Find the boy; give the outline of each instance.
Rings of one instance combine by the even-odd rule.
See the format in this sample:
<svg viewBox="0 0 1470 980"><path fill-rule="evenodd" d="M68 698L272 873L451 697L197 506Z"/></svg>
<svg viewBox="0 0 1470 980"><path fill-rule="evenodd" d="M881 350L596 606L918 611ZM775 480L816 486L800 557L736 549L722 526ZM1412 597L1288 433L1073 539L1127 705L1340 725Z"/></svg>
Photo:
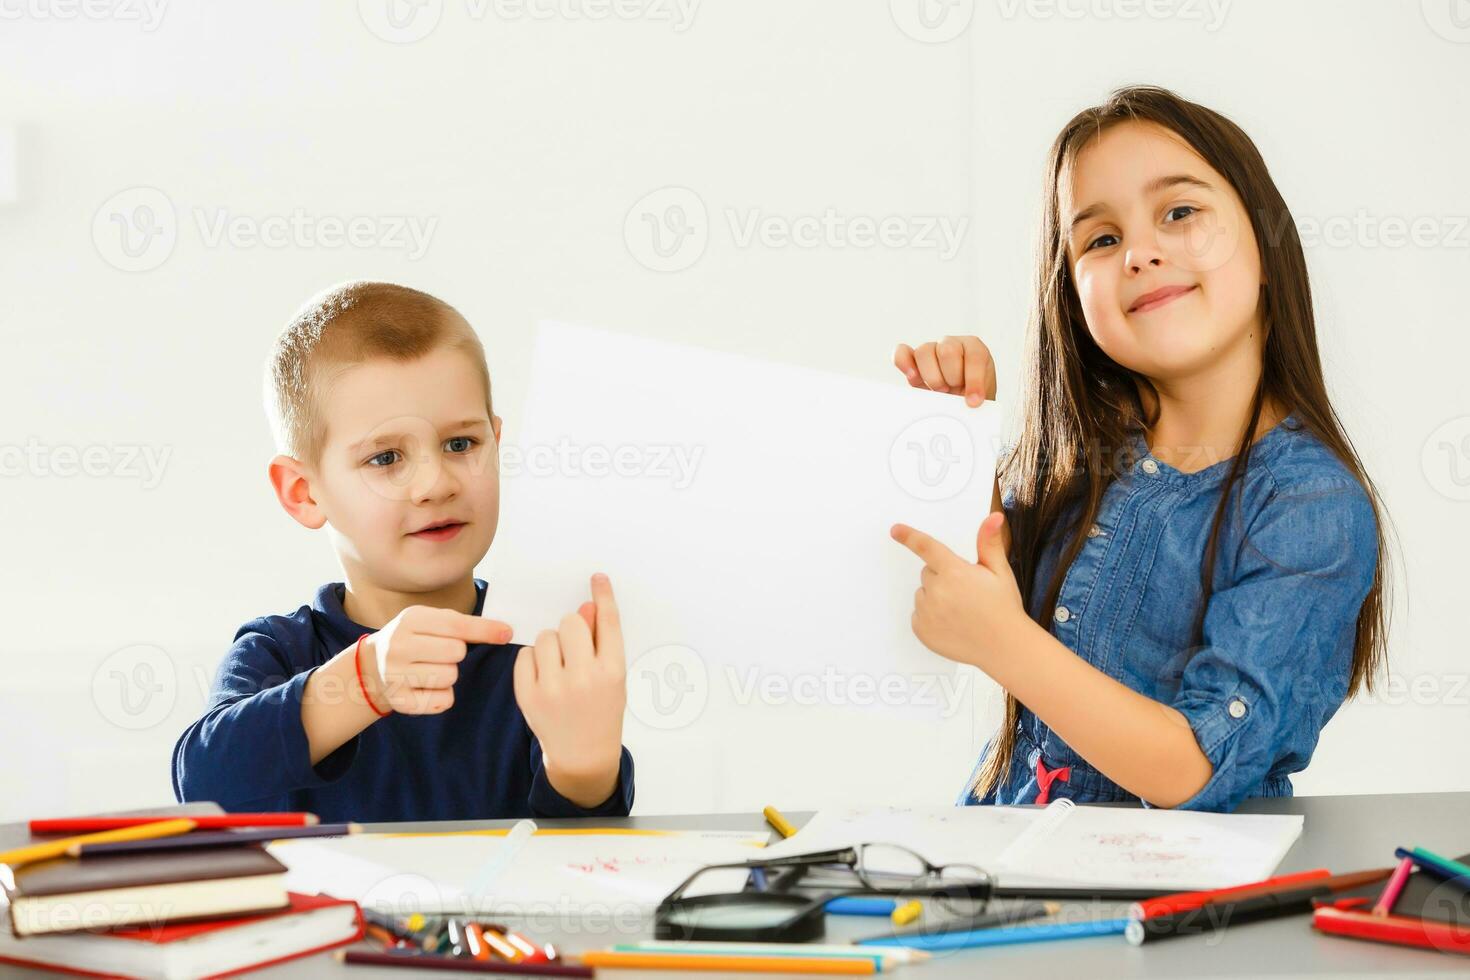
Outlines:
<svg viewBox="0 0 1470 980"><path fill-rule="evenodd" d="M621 745L625 662L617 608L606 576L592 577L592 601L517 651L507 625L481 617L487 584L471 575L493 540L499 511L498 448L502 420L493 413L485 354L473 330L454 308L427 294L391 284L362 282L337 287L313 299L281 333L267 375L267 409L280 453L269 463L269 477L282 508L307 529L327 527L346 582L323 585L310 606L245 623L218 672L207 711L178 739L173 756L174 791L179 800L213 800L232 811L305 810L327 821L388 821L539 816L627 815L633 798L633 759Z"/></svg>

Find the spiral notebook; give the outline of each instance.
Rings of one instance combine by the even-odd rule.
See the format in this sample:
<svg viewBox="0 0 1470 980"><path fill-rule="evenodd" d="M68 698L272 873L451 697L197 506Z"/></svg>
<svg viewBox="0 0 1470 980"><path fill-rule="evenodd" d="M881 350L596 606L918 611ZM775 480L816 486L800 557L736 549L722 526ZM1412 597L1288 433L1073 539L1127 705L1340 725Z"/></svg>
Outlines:
<svg viewBox="0 0 1470 980"><path fill-rule="evenodd" d="M1270 878L1303 829L1302 815L1223 814L1173 810L1080 806L1061 798L1044 808L989 806L930 808L874 808L819 811L795 836L767 847L766 857L846 847L865 842L902 844L935 864L970 864L987 872L1004 887L1083 887L1180 891L1226 887Z"/></svg>

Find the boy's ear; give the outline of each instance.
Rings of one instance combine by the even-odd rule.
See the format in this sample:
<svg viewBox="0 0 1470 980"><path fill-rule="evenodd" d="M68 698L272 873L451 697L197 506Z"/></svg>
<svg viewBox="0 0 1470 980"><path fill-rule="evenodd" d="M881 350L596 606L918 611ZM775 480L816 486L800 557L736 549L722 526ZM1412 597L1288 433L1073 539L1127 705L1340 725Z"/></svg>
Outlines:
<svg viewBox="0 0 1470 980"><path fill-rule="evenodd" d="M326 523L326 518L313 497L307 473L301 463L292 457L278 454L268 464L268 474L272 487L283 509L307 529L318 529Z"/></svg>
<svg viewBox="0 0 1470 980"><path fill-rule="evenodd" d="M502 419L497 415L492 415L491 421L492 423L492 430L494 438L497 443L501 442L502 424Z"/></svg>

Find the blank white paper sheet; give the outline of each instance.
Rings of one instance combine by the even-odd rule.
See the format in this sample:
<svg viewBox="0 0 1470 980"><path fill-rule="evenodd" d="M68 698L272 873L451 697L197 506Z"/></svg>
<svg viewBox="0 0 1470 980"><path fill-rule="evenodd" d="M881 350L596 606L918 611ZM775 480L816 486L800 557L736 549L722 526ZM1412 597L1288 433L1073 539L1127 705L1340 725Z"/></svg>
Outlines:
<svg viewBox="0 0 1470 980"><path fill-rule="evenodd" d="M1000 425L993 402L972 410L960 398L910 388L898 377L882 383L574 325L541 324L524 411L508 417L501 449L501 527L482 574L490 582L485 614L511 622L523 644L586 600L591 572L608 572L619 600L629 663L629 712L624 736L638 767L636 812L718 812L774 806L797 809L858 802L948 803L957 796L996 718L995 687L976 671L931 654L912 635L909 617L922 563L888 536L895 521L928 531L972 561L976 531L990 506Z"/></svg>

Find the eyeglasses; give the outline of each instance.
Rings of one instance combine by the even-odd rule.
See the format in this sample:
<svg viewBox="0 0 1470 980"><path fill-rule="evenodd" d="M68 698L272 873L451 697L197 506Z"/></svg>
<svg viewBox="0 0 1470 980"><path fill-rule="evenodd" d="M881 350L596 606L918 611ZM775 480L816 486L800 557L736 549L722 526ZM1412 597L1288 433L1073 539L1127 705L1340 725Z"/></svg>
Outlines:
<svg viewBox="0 0 1470 980"><path fill-rule="evenodd" d="M963 864L935 865L907 847L881 843L863 843L850 848L704 867L689 877L664 899L655 911L655 937L661 939L796 942L820 938L824 933L825 904L836 896L869 894L931 899L948 914L970 917L984 911L992 890L991 878L978 867ZM797 894L797 889L820 890L820 894Z"/></svg>

